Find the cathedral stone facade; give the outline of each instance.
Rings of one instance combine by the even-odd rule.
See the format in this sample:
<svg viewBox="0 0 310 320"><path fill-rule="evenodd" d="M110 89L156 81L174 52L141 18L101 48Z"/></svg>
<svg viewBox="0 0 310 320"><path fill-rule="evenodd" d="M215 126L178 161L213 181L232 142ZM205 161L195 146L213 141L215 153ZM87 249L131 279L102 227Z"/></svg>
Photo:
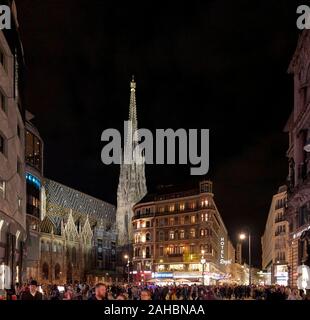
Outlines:
<svg viewBox="0 0 310 320"><path fill-rule="evenodd" d="M142 199L147 192L145 175L144 156L138 145L139 138L137 132L138 128L137 119L136 96L136 83L133 78L130 84L130 96L129 119L127 126L126 138L120 171L119 183L117 193L117 203L116 222L119 246L129 246L132 241L132 225L131 221L133 216L133 206Z"/></svg>
<svg viewBox="0 0 310 320"><path fill-rule="evenodd" d="M46 204L46 212L44 217L40 224L40 263L38 273L34 277L38 279L40 283L53 283L57 284L72 283L76 281L86 281L88 276L101 271L103 275L115 269L115 251L114 249L116 240L115 223L115 207L110 204L63 185L51 180L45 179L44 184L46 195L46 199L42 199Z"/></svg>

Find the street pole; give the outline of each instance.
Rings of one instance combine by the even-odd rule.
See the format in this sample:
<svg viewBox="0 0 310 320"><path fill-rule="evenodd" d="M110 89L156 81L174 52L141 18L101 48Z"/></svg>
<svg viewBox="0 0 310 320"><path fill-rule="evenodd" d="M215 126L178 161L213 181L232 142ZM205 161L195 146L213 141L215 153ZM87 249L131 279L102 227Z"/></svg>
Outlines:
<svg viewBox="0 0 310 320"><path fill-rule="evenodd" d="M204 286L205 285L204 276L204 269L205 265L203 262L202 267L202 285Z"/></svg>
<svg viewBox="0 0 310 320"><path fill-rule="evenodd" d="M251 274L251 235L249 231L248 235L249 245L249 286L251 286L251 277L252 279Z"/></svg>
<svg viewBox="0 0 310 320"><path fill-rule="evenodd" d="M128 280L127 278L128 282L128 286L129 285L130 277L130 263L129 258L127 263L128 269Z"/></svg>

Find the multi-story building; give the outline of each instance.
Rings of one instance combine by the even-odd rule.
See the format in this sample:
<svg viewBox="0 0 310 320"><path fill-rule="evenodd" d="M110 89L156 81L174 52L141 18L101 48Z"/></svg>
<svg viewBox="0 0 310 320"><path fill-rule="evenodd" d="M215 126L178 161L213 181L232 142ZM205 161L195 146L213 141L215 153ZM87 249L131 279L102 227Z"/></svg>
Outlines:
<svg viewBox="0 0 310 320"><path fill-rule="evenodd" d="M104 275L112 270L115 264L115 244L116 240L115 223L115 207L108 203L85 194L56 182L48 179L44 179L44 184L46 195L46 213L40 224L40 259L38 280L42 283L55 283L60 284L86 280L88 277L100 272Z"/></svg>
<svg viewBox="0 0 310 320"><path fill-rule="evenodd" d="M26 111L25 128L25 152L26 174L26 221L27 229L26 252L25 258L26 264L26 275L27 279L33 278L38 279L39 275L40 251L40 223L45 214L44 202L45 198L45 190L43 184L43 141L37 129L31 121L34 117L30 112Z"/></svg>
<svg viewBox="0 0 310 320"><path fill-rule="evenodd" d="M288 198L286 215L289 222L290 242L289 267L290 265L290 285L297 285L298 271L298 266L304 264L310 266L309 244L310 236L310 135L310 30L304 30L300 36L297 47L289 67L289 72L294 76L294 107L284 130L289 134L289 147L287 153L289 164L288 187Z"/></svg>
<svg viewBox="0 0 310 320"><path fill-rule="evenodd" d="M273 196L269 211L264 233L261 239L262 249L262 267L265 273L266 274L270 275L269 279L266 279L265 283L268 284L288 285L288 260L289 256L288 229L288 223L285 219L285 210L287 195L287 186L281 186L276 194Z"/></svg>
<svg viewBox="0 0 310 320"><path fill-rule="evenodd" d="M23 275L24 265L24 244L26 237L26 193L24 149L25 144L24 133L24 111L21 97L22 93L21 79L23 75L24 66L23 51L21 42L19 36L19 29L14 1L2 1L2 4L10 5L11 11L11 30L0 30L0 268L8 270L9 268L11 282L20 281Z"/></svg>
<svg viewBox="0 0 310 320"><path fill-rule="evenodd" d="M164 278L185 279L189 281L203 281L207 284L213 283L217 280L226 278L227 266L233 262L228 260L228 245L229 241L226 228L214 201L214 196L212 192L212 181L203 181L193 187L188 188L184 186L169 186L160 188L156 193L147 195L138 203L134 207L134 216L132 220L133 228L133 273L137 281L145 281L153 276L155 278ZM231 260L234 254L230 249ZM204 273L204 280L201 278Z"/></svg>

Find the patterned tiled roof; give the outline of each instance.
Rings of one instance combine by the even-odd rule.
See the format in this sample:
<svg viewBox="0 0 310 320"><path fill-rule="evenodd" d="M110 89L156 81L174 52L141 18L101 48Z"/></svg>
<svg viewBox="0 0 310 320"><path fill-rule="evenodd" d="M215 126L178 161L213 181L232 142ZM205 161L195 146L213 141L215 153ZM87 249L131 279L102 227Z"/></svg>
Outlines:
<svg viewBox="0 0 310 320"><path fill-rule="evenodd" d="M66 219L70 208L72 210L75 219L85 220L89 215L90 224L95 224L96 222L103 221L107 224L113 225L115 222L115 217L116 209L114 205L88 195L49 179L45 179L44 183L46 194L46 214L51 217L57 226L59 226L62 219Z"/></svg>

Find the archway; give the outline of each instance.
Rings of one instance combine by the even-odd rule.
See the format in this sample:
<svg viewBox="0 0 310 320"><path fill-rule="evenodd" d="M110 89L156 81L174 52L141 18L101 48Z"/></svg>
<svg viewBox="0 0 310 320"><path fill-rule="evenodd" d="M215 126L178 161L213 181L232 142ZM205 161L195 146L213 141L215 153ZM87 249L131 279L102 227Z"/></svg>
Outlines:
<svg viewBox="0 0 310 320"><path fill-rule="evenodd" d="M72 283L73 281L72 267L72 263L70 262L68 262L67 267L67 283Z"/></svg>
<svg viewBox="0 0 310 320"><path fill-rule="evenodd" d="M60 265L57 263L55 266L55 280L59 280L60 278L60 274L61 268L60 270Z"/></svg>
<svg viewBox="0 0 310 320"><path fill-rule="evenodd" d="M49 267L47 263L44 263L42 267L42 277L44 280L48 280L49 276Z"/></svg>

